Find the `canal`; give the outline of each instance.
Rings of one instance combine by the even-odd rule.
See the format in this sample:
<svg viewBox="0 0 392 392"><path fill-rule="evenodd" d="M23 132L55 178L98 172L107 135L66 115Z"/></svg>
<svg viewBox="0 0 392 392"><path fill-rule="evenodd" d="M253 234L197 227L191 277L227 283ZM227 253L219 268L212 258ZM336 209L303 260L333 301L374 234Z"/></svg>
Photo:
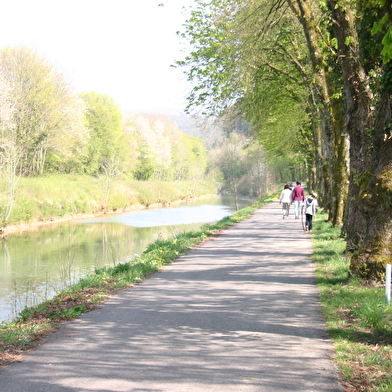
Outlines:
<svg viewBox="0 0 392 392"><path fill-rule="evenodd" d="M213 223L235 212L234 198L229 195L218 195L174 207L141 210L118 214L111 214L94 218L73 220L11 235L1 242L0 263L0 322L12 321L25 306L33 306L51 298L63 289L76 282L82 277L98 268L114 265L131 260L146 249L148 245L158 239L168 239L180 233L197 229L205 223ZM249 204L250 200L241 199L240 208Z"/></svg>

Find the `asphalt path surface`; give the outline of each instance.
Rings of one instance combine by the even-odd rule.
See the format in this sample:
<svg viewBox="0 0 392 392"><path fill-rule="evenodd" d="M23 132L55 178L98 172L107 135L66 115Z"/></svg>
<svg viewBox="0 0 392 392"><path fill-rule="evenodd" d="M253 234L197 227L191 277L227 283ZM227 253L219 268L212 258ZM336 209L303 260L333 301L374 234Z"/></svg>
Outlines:
<svg viewBox="0 0 392 392"><path fill-rule="evenodd" d="M138 391L155 392L220 391L224 392L257 391L313 391L322 392L343 391L332 360L332 344L325 331L325 323L322 317L311 258L311 243L309 234L302 231L300 220L282 220L279 202L273 202L260 209L250 218L236 225L190 252L137 286L121 292L109 300L99 309L85 314L79 319L65 324L22 360L7 367L0 375L0 391L5 392Z"/></svg>

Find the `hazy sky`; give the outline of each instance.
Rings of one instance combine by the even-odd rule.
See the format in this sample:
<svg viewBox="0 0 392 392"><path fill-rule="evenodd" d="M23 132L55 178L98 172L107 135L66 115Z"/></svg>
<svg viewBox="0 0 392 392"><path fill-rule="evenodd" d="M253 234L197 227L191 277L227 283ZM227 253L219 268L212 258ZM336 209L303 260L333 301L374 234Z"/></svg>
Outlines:
<svg viewBox="0 0 392 392"><path fill-rule="evenodd" d="M193 4L191 0L15 0L1 2L2 20L0 27L0 47L26 45L51 63L56 69L67 77L78 92L93 91L110 95L124 111L139 112L148 112L181 111L185 105L184 98L189 88L181 71L169 67L174 61L183 58L181 42L175 31L180 30L185 18L181 7Z"/></svg>

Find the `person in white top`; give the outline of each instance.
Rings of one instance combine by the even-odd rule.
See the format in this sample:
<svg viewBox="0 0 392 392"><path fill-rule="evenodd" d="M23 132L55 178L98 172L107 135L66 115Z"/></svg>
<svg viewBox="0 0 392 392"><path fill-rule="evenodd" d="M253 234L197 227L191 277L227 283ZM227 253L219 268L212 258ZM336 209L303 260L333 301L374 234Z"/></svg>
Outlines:
<svg viewBox="0 0 392 392"><path fill-rule="evenodd" d="M305 231L307 231L311 232L312 228L312 219L313 217L316 213L318 205L317 199L317 195L314 191L310 192L310 196L305 200L305 217L306 215Z"/></svg>
<svg viewBox="0 0 392 392"><path fill-rule="evenodd" d="M284 190L281 192L279 200L279 204L282 204L282 207L283 219L288 219L289 216L290 206L292 203L292 192L289 185L285 183Z"/></svg>

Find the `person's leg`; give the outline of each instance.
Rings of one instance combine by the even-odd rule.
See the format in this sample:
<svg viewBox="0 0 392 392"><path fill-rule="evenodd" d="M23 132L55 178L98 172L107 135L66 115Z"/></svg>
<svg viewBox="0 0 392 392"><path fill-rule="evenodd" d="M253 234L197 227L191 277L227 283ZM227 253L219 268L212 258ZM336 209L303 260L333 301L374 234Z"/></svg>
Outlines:
<svg viewBox="0 0 392 392"><path fill-rule="evenodd" d="M309 229L309 224L311 224L310 221L311 215L309 214L305 214L306 216L305 227L305 231L308 231Z"/></svg>
<svg viewBox="0 0 392 392"><path fill-rule="evenodd" d="M301 201L299 200L295 200L294 203L295 214L295 218L298 219L300 215L300 205Z"/></svg>
<svg viewBox="0 0 392 392"><path fill-rule="evenodd" d="M309 233L312 229L312 220L313 216L311 215L309 215L309 224L308 229L309 227Z"/></svg>

